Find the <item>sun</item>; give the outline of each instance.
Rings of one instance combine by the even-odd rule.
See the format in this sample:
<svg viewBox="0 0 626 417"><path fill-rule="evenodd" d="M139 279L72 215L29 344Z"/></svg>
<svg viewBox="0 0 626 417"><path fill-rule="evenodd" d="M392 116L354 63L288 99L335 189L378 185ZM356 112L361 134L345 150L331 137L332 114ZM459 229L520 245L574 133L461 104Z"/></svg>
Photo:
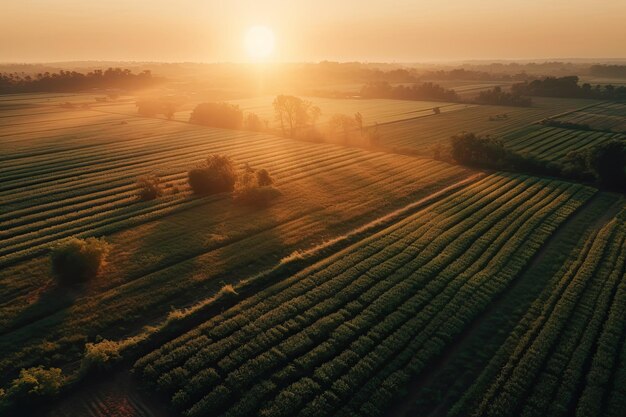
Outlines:
<svg viewBox="0 0 626 417"><path fill-rule="evenodd" d="M268 58L272 53L274 49L275 40L273 32L267 26L252 26L247 32L245 36L245 46L248 57L254 60L260 60Z"/></svg>

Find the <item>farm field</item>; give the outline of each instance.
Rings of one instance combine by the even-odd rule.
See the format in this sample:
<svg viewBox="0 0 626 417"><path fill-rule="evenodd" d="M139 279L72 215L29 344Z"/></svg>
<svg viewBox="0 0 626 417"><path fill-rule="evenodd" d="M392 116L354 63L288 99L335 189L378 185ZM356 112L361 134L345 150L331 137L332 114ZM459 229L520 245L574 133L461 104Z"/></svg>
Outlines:
<svg viewBox="0 0 626 417"><path fill-rule="evenodd" d="M139 360L134 368L165 395L171 396L173 405L187 416L211 415L380 415L411 377L421 372L495 297L506 289L555 229L596 192L592 188L571 184L516 175L496 174L470 185L278 284L262 291L188 333Z"/></svg>
<svg viewBox="0 0 626 417"><path fill-rule="evenodd" d="M87 112L87 118L73 119L74 112L47 114L43 120L37 117L27 126L9 123L2 131L1 203L0 333L2 379L11 379L19 369L38 363L49 365L69 363L82 355L82 346L97 337L120 337L167 314L172 306L182 306L211 295L226 282L235 282L278 263L284 257L358 227L386 213L474 175L471 171L439 162L330 145L311 144L266 135L206 128L171 121ZM241 165L245 163L270 170L282 194L275 205L260 211L234 205L229 196L193 197L186 184L186 171L211 153L226 153ZM49 247L69 236L105 236L113 246L110 259L99 278L80 290L65 291L52 280L47 252ZM153 202L141 202L137 196L137 176L156 172L166 184L165 195ZM13 117L27 117L32 107Z"/></svg>
<svg viewBox="0 0 626 417"><path fill-rule="evenodd" d="M569 152L626 136L616 133L556 128L535 123L548 117L600 126L619 119L620 105L597 101L536 98L532 109L390 100L324 100L320 107L347 113L360 110L367 121L380 121L381 150L293 140L262 133L202 127L179 120L138 117L132 96L97 102L95 94L30 94L0 97L0 351L0 387L15 378L21 369L36 366L59 367L68 375L80 370L86 344L106 339L124 341L214 297L225 285L251 282L268 271L270 279L228 301L222 310L194 312L183 327L141 352L130 376L128 368L104 377L103 385L89 385L42 414L51 417L80 415L99 416L307 415L428 416L500 415L509 406L526 415L585 415L588 410L612 413L624 406L619 371L609 371L598 345L614 351L611 364L623 364L623 333L604 328L620 326L622 257L623 199L581 184L518 174L481 172L429 159L434 145L463 130L502 137L508 148L556 162ZM263 210L239 205L228 195L195 196L188 185L187 172L212 153L230 155L239 167L267 168L282 195ZM104 236L113 247L97 278L80 287L63 287L51 275L49 249L70 237ZM547 332L553 322L564 328L544 351L523 345L540 317L547 322L535 331ZM139 200L138 177L154 173L162 181L163 195L153 201ZM585 302L570 308L573 319L540 310L561 290L556 306L578 293ZM253 110L273 112L265 97L247 100ZM577 286L560 288L572 269L597 271L570 278ZM532 371L534 384L524 388L527 365L546 362ZM533 353L522 361L508 362L520 348ZM565 371L573 373L566 387L554 377ZM571 337L588 343L575 349L563 343ZM306 252L335 241L330 252ZM284 269L280 268L305 253L315 253ZM409 149L420 157L393 153ZM591 325L582 332L578 318ZM510 375L500 376L498 369L511 369ZM436 104L443 114L431 114ZM481 355L468 353L480 347Z"/></svg>
<svg viewBox="0 0 626 417"><path fill-rule="evenodd" d="M503 137L503 141L507 147L520 153L532 155L540 159L550 161L557 161L562 160L569 152L582 150L613 140L626 140L626 135L622 134L583 130L567 129L537 125L532 125L524 129L519 130Z"/></svg>
<svg viewBox="0 0 626 417"><path fill-rule="evenodd" d="M453 112L472 107L474 105L429 101L393 100L389 99L340 99L309 97L304 97L322 110L320 123L327 122L334 113L346 114L351 116L355 113L359 112L363 115L364 123L369 126L376 124L382 124L406 119L419 118L433 114L433 107L439 107L442 113ZM257 113L261 118L269 120L271 126L277 127L274 123L274 110L272 106L273 96L230 101L233 104L239 105L244 111Z"/></svg>
<svg viewBox="0 0 626 417"><path fill-rule="evenodd" d="M4 1L0 46L0 417L626 417L626 109L625 2L574 1L566 5L470 1L419 3L415 1L320 2L200 1Z"/></svg>
<svg viewBox="0 0 626 417"><path fill-rule="evenodd" d="M446 416L455 405L471 387L532 305L547 288L551 286L560 269L586 240L593 236L618 213L625 207L625 200L620 196L612 193L598 192L562 226L551 236L521 275L502 296L492 303L458 339L455 344L447 348L427 371L411 381L407 389L407 394L396 401L387 415L396 417L407 416ZM465 410L465 415L471 415L470 410Z"/></svg>
<svg viewBox="0 0 626 417"><path fill-rule="evenodd" d="M533 107L476 106L452 113L437 115L430 117L387 124L379 127L381 138L381 143L387 146L432 154L429 148L438 143L444 143L452 136L462 131L473 132L477 134L500 136L522 129L545 118L554 116L593 104L592 100L567 99L535 98ZM497 118L498 115L506 115L506 118Z"/></svg>
<svg viewBox="0 0 626 417"><path fill-rule="evenodd" d="M580 242L532 305L460 403L453 410L452 415L502 415L504 410L516 410L515 414L527 416L622 416L626 405L626 393L624 387L626 351L624 347L626 308L626 272L625 211L612 219L604 226Z"/></svg>
<svg viewBox="0 0 626 417"><path fill-rule="evenodd" d="M626 133L626 104L618 102L604 102L558 117L557 120L565 122L587 125L592 129Z"/></svg>

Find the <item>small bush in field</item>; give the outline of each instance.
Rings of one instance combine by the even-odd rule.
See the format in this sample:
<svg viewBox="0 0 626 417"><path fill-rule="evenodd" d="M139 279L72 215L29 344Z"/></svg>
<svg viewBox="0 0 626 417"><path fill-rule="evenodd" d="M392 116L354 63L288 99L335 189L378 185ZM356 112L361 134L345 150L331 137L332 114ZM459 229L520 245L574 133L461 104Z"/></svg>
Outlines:
<svg viewBox="0 0 626 417"><path fill-rule="evenodd" d="M243 123L243 113L239 107L239 106L226 103L201 103L195 107L190 117L190 121L191 123L214 127L232 129L239 129Z"/></svg>
<svg viewBox="0 0 626 417"><path fill-rule="evenodd" d="M273 186L274 180L266 169L256 171L248 167L241 176L238 183L233 196L234 201L247 205L258 207L266 207L274 199L281 195L279 190Z"/></svg>
<svg viewBox="0 0 626 417"><path fill-rule="evenodd" d="M270 186L265 186L261 187L256 187L237 189L233 197L235 201L247 205L257 207L265 207L269 205L271 201L281 195L281 193L276 187Z"/></svg>
<svg viewBox="0 0 626 417"><path fill-rule="evenodd" d="M86 239L71 238L63 242L53 249L51 256L52 271L62 283L70 283L83 282L95 277L103 264L110 249L110 245L103 239L99 239L91 237Z"/></svg>
<svg viewBox="0 0 626 417"><path fill-rule="evenodd" d="M227 156L215 154L209 157L203 166L193 169L188 172L188 181L194 193L201 195L207 195L230 191L234 190L237 179L237 175L235 166L232 160Z"/></svg>
<svg viewBox="0 0 626 417"><path fill-rule="evenodd" d="M81 362L81 369L84 371L94 368L101 369L107 369L112 363L121 359L120 350L120 345L118 342L105 339L95 343L86 343L85 348L85 352Z"/></svg>
<svg viewBox="0 0 626 417"><path fill-rule="evenodd" d="M6 393L7 397L10 397L16 401L19 401L31 396L51 396L57 394L64 381L61 369L57 368L46 369L41 366L21 370L18 378L14 379Z"/></svg>
<svg viewBox="0 0 626 417"><path fill-rule="evenodd" d="M139 196L141 200L146 201L154 200L162 195L162 191L160 185L160 181L158 177L154 175L147 175L138 178L137 183L139 187Z"/></svg>

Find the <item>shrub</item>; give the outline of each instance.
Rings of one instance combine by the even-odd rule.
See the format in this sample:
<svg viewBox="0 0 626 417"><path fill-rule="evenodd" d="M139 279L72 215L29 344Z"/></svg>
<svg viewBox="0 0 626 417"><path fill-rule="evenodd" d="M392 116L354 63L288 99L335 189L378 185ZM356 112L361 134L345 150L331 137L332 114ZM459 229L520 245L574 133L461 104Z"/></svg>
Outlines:
<svg viewBox="0 0 626 417"><path fill-rule="evenodd" d="M245 171L241 176L237 185L233 198L237 202L247 205L258 207L266 207L270 202L281 194L279 190L273 186L275 180L266 169L261 169L256 171L247 166Z"/></svg>
<svg viewBox="0 0 626 417"><path fill-rule="evenodd" d="M63 242L53 249L51 256L52 271L62 282L69 283L82 282L87 280L96 276L100 268L104 263L107 255L110 249L110 245L101 239L91 237L86 239L70 238Z"/></svg>
<svg viewBox="0 0 626 417"><path fill-rule="evenodd" d="M120 345L118 342L105 339L95 343L86 343L84 356L81 361L81 369L83 372L93 368L102 369L107 369L111 363L121 359L120 350Z"/></svg>
<svg viewBox="0 0 626 417"><path fill-rule="evenodd" d="M139 195L140 199L144 201L148 201L153 200L162 195L162 191L160 187L160 181L158 177L154 175L147 175L138 178L137 183L139 187Z"/></svg>
<svg viewBox="0 0 626 417"><path fill-rule="evenodd" d="M255 131L263 131L266 126L256 113L249 113L246 118L245 121L245 128L246 130Z"/></svg>
<svg viewBox="0 0 626 417"><path fill-rule="evenodd" d="M161 114L168 118L168 119L172 119L176 110L176 105L175 103L159 99L144 99L136 102L136 106L140 115L148 117L154 117Z"/></svg>
<svg viewBox="0 0 626 417"><path fill-rule="evenodd" d="M259 186L268 186L273 184L274 180L266 169L261 169L257 171L256 172L257 185Z"/></svg>
<svg viewBox="0 0 626 417"><path fill-rule="evenodd" d="M270 186L263 186L261 187L254 187L238 188L233 196L234 200L243 204L256 207L267 207L271 201L281 195L280 191L276 187Z"/></svg>
<svg viewBox="0 0 626 417"><path fill-rule="evenodd" d="M190 117L190 122L207 126L222 128L238 129L242 126L243 118L243 114L239 107L239 106L226 103L200 103L193 111Z"/></svg>
<svg viewBox="0 0 626 417"><path fill-rule="evenodd" d="M18 378L14 379L6 393L6 397L10 397L15 401L20 401L32 396L51 396L57 394L63 384L64 380L61 369L57 368L52 368L46 369L41 366L21 370Z"/></svg>
<svg viewBox="0 0 626 417"><path fill-rule="evenodd" d="M193 169L188 172L188 177L189 183L195 194L204 195L214 194L222 192L233 191L237 178L236 169L232 160L227 156L215 154L208 157L206 162L203 166Z"/></svg>

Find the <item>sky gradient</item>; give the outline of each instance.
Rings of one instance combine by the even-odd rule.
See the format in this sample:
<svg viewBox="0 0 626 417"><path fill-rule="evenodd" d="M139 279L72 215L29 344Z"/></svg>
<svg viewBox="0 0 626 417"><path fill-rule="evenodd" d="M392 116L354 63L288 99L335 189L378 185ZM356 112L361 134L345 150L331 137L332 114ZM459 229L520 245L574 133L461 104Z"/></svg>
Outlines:
<svg viewBox="0 0 626 417"><path fill-rule="evenodd" d="M350 0L282 1L214 0L111 0L94 2L86 0L2 0L0 7L0 62L44 62L80 60L239 62L248 60L243 39L248 28L264 24L274 32L276 43L271 59L282 62L333 60L416 62L443 60L484 59L612 58L626 58L626 0L468 0L462 1Z"/></svg>

